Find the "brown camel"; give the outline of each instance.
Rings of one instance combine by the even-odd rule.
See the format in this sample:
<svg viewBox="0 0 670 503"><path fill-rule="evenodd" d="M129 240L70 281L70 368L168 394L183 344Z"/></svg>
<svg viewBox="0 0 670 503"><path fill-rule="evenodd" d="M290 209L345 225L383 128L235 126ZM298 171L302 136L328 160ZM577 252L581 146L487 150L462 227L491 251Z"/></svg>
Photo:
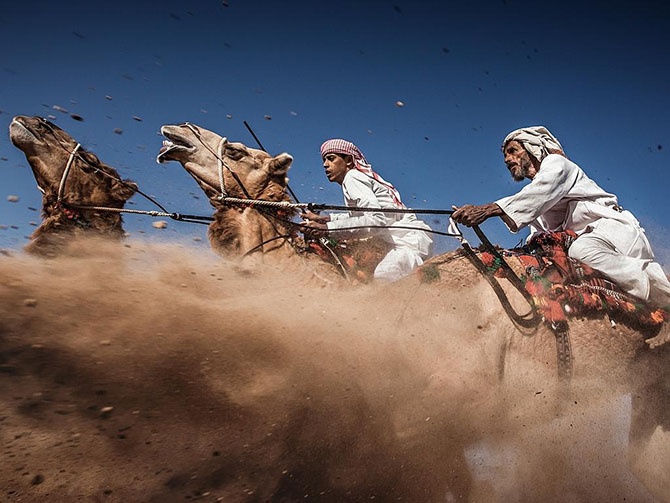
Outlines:
<svg viewBox="0 0 670 503"><path fill-rule="evenodd" d="M268 213L249 207L234 207L223 205L219 198L223 186L228 196L237 198L260 199L277 202L290 200L285 192L287 172L293 160L289 154L281 154L274 157L263 151L249 148L239 143L233 143L212 132L194 125L184 124L178 126L163 126L160 131L167 139L157 158L158 163L174 160L181 162L187 171L196 181L216 209L215 221L209 227L210 244L223 255L232 256L250 253L257 249L266 253L281 254L294 253L291 242L291 228L287 223L293 212L286 218L275 218ZM267 237L286 236L265 244ZM225 158L225 163L218 165L218 157Z"/></svg>
<svg viewBox="0 0 670 503"><path fill-rule="evenodd" d="M650 350L643 341L652 334L622 317L615 325L601 313L571 319L569 323L569 343L572 385L566 388L557 378L558 364L556 335L546 322L524 328L510 318L480 271L461 252L452 252L430 259L416 275L403 281L403 291L412 290L411 299L397 299L392 289L385 289L377 295L387 296L388 312L398 314L398 325L411 329L414 320L436 320L434 331L468 333L473 345L481 348L481 355L489 364L491 383L507 391L500 395L505 411L513 414L515 399L527 393L541 393L563 399L546 401L547 407L540 407L541 413L554 418L557 404L565 409L573 398L579 396L579 383L603 379L609 389L632 396L633 404L629 448L630 458L639 475L654 493L670 500L670 489L650 476L646 457L650 438L659 436L670 427L666 404L670 394L667 383L670 378L670 353L667 348ZM250 218L251 209L223 208L217 201L223 187L229 196L265 199L277 201L286 200L286 173L292 158L285 153L275 157L227 140L215 133L189 124L163 126L160 131L168 139L158 156L158 162L177 160L193 176L217 209L215 216L217 221L210 235L214 248L242 252L284 233L278 226L260 224L259 217ZM513 308L520 314L529 310L527 302L504 278L500 283ZM670 473L670 454L654 459L661 473ZM447 291L459 291L460 295L452 297L449 305L439 305L440 293ZM281 244L284 257L298 257L285 239ZM468 483L454 491L461 497L467 497ZM453 480L469 480L467 474L461 471ZM443 385L438 378L427 387Z"/></svg>
<svg viewBox="0 0 670 503"><path fill-rule="evenodd" d="M38 186L42 193L42 221L31 237L31 241L26 247L27 251L40 254L51 255L62 249L76 236L90 235L119 238L124 235L121 215L117 212L94 210L86 207L103 207L121 209L137 189L137 185L129 180L122 180L116 170L100 161L94 154L80 147L77 141L56 125L41 117L18 116L13 118L9 128L11 142L25 154Z"/></svg>
<svg viewBox="0 0 670 503"><path fill-rule="evenodd" d="M157 162L178 161L195 180L204 192L215 209L214 220L209 226L208 235L212 248L227 258L242 258L246 264L254 265L263 260L285 263L299 257L300 271L317 277L318 281L330 284L338 281L342 274L354 283L369 281L375 266L388 251L388 245L375 238L354 242L342 242L335 246L316 241L305 241L298 232L299 226L291 220L298 212L291 208L272 208L242 204L224 204L221 199L222 192L229 198L260 200L281 203L291 202L287 192L287 172L294 158L285 153L273 156L262 150L247 147L241 143L231 142L216 133L189 123L177 125L163 125L161 131L166 139L157 157Z"/></svg>

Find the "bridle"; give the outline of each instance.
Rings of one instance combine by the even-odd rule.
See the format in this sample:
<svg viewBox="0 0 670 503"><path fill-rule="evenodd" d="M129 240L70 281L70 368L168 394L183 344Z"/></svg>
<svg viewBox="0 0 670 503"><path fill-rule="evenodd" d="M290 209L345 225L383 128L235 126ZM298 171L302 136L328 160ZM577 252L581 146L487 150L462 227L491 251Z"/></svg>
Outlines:
<svg viewBox="0 0 670 503"><path fill-rule="evenodd" d="M244 195L246 199L250 200L254 199L247 190L239 176L225 161L224 150L226 142L226 138L221 138L217 146L216 151L203 139L198 127L188 122L180 124L188 128L194 135L204 148L206 148L217 160L217 170L220 194L217 199L225 205L231 206L236 204L228 200L236 198L230 198L225 183L224 168L228 171L235 181ZM297 250L296 244L293 239L295 233L292 229L288 234L281 234L268 239L264 241L243 253L242 257L258 252L262 252L265 245L276 240L283 239ZM274 226L273 220L282 222L292 228L299 227L298 225L288 219L282 217L275 212L261 206L245 205L257 210L264 218ZM271 249L279 249L281 245Z"/></svg>
<svg viewBox="0 0 670 503"><path fill-rule="evenodd" d="M75 157L76 157L77 152L80 148L82 144L77 143L73 150L72 150L70 154L61 178L57 195L57 203L60 204L62 200L65 184L68 176Z"/></svg>
<svg viewBox="0 0 670 503"><path fill-rule="evenodd" d="M66 182L75 159L76 158L90 165L91 165L87 160L82 157L78 153L81 148L81 144L77 142L74 148L70 151L68 146L59 138L52 124L47 120L39 116L39 119L45 127L47 127L58 143L65 151L69 152L68 159L59 183L56 202L60 205L64 204L63 199ZM96 173L101 173L106 176L112 176L92 165ZM38 188L44 195L47 192L38 183Z"/></svg>
<svg viewBox="0 0 670 503"><path fill-rule="evenodd" d="M74 148L70 151L68 146L60 139L51 123L40 116L38 119L49 131L54 137L58 143L64 150L69 152L68 158L59 183L56 199L54 206L55 209L60 211L67 219L75 223L77 226L85 228L90 226L88 220L84 219L76 206L65 203L63 200L66 182L72 167L76 158L86 161L77 153L81 148L81 144L77 142ZM37 186L41 193L46 196L47 192L38 182ZM96 171L101 171L96 168Z"/></svg>
<svg viewBox="0 0 670 503"><path fill-rule="evenodd" d="M61 211L68 219L83 227L88 227L89 223L84 220L78 210L83 209L120 213L125 212L148 214L155 216L168 216L174 219L202 224L204 220L212 222L212 217L205 218L194 215L182 215L178 213L171 213L154 199L137 188L133 188L136 192L149 200L160 208L163 212L134 210L73 204L65 201L65 191L67 180L77 159L91 166L94 172L113 179L122 184L127 185L123 180L106 172L93 164L81 155L81 144L77 143L72 150L60 137L52 124L42 117L37 117L40 121L49 131L57 142L69 155L59 183L56 200L54 207ZM228 170L247 200L253 199L235 171L226 163L223 154L225 139L221 138L216 151L204 141L197 127L189 123L181 124L190 129L195 136L205 148L217 158L220 193L218 200L229 205L233 204L228 200L228 192L225 186L224 168ZM292 238L295 233L291 232L267 240L243 254L245 255L263 250L263 246L272 241L283 238L295 247ZM254 207L267 219L273 218L291 226L297 225L287 219L284 219L265 208ZM46 196L47 191L37 183L38 189Z"/></svg>
<svg viewBox="0 0 670 503"><path fill-rule="evenodd" d="M41 117L37 119L46 127L63 150L68 151L68 159L60 180L54 207L62 212L68 219L73 221L78 225L82 227L88 227L90 224L82 216L79 210L92 210L119 213L123 211L128 212L158 215L157 211L125 210L119 208L103 207L70 203L65 201L65 189L67 180L76 159L86 164L92 168L93 173L102 175L128 187L128 183L120 178L109 173L97 166L81 155L81 144L77 142L75 146L72 150L58 135L52 123ZM131 189L146 198L162 210L164 214L174 218L174 214L169 214L165 208L153 198L140 190L136 186ZM37 183L37 187L44 196L47 196L47 191Z"/></svg>
<svg viewBox="0 0 670 503"><path fill-rule="evenodd" d="M226 141L225 137L220 139L216 152L207 142L203 140L199 130L196 126L188 122L186 122L181 125L188 128L198 140L217 160L217 168L219 180L219 188L221 193L218 199L222 200L229 196L225 186L224 168L227 169L247 199L253 199L237 174L224 160L223 152Z"/></svg>

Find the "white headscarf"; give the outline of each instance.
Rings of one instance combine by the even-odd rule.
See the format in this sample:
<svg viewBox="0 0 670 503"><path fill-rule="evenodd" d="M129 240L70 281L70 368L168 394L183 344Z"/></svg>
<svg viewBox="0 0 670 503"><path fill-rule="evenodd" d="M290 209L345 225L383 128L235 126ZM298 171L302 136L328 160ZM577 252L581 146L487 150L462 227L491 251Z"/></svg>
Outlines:
<svg viewBox="0 0 670 503"><path fill-rule="evenodd" d="M534 126L530 127L518 129L508 134L503 141L502 148L503 152L507 143L514 140L519 142L524 148L540 162L553 151L560 151L561 154L564 155L562 146L556 138L543 126Z"/></svg>

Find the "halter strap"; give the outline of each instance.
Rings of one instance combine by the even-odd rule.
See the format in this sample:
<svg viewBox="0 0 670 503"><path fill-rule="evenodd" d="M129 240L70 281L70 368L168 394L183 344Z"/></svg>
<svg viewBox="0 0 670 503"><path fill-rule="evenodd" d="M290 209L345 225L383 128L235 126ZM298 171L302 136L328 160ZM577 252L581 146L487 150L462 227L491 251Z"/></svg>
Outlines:
<svg viewBox="0 0 670 503"><path fill-rule="evenodd" d="M221 194L221 198L229 197L225 188L223 170L224 166L223 155L223 148L225 144L225 139L221 138L217 148L217 154L218 170L220 186Z"/></svg>
<svg viewBox="0 0 670 503"><path fill-rule="evenodd" d="M223 167L225 167L230 173L244 194L248 199L252 198L246 189L239 177L225 162L223 158L223 147L225 144L224 138L221 139L217 148L217 152L214 152L211 146L206 143L202 138L199 132L195 126L188 122L182 124L191 130L191 131L205 148L211 152L217 159L218 163L218 169L221 194L220 199L225 199L228 195L224 185Z"/></svg>
<svg viewBox="0 0 670 503"><path fill-rule="evenodd" d="M75 157L78 150L81 146L78 142L70 154L61 179L58 191L57 198L57 202L61 202L63 194L66 181L68 175L72 165Z"/></svg>

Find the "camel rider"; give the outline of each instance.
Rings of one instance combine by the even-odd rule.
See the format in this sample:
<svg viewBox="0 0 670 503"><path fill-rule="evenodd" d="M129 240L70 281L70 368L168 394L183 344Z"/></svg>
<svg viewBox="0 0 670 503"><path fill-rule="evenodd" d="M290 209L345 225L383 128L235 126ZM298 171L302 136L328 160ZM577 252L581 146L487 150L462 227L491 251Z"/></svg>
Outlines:
<svg viewBox="0 0 670 503"><path fill-rule="evenodd" d="M345 238L361 238L377 236L392 245L392 248L374 270L374 279L395 281L409 274L427 258L432 254L433 241L425 231L431 228L412 213L392 213L354 210L346 213L335 213L327 215L320 215L307 211L304 215L304 225L318 232L323 231ZM330 139L323 143L320 150L327 178L341 185L346 206L353 207L396 209L406 209L397 190L374 171L361 151L351 142L341 139Z"/></svg>
<svg viewBox="0 0 670 503"><path fill-rule="evenodd" d="M660 265L656 262L650 245L637 219L628 211L620 207L616 196L605 191L589 178L579 166L567 158L560 143L545 127L537 126L515 130L506 136L502 146L505 163L515 181L521 181L526 178L532 181L515 194L484 205L463 205L452 214L453 220L468 226L478 225L490 217L499 216L513 233L528 225L532 235L537 232L572 230L578 235L568 250L569 256L591 267L619 285L623 290L658 307L670 307L670 282ZM658 336L646 341L654 347L670 340L670 326L666 322Z"/></svg>

